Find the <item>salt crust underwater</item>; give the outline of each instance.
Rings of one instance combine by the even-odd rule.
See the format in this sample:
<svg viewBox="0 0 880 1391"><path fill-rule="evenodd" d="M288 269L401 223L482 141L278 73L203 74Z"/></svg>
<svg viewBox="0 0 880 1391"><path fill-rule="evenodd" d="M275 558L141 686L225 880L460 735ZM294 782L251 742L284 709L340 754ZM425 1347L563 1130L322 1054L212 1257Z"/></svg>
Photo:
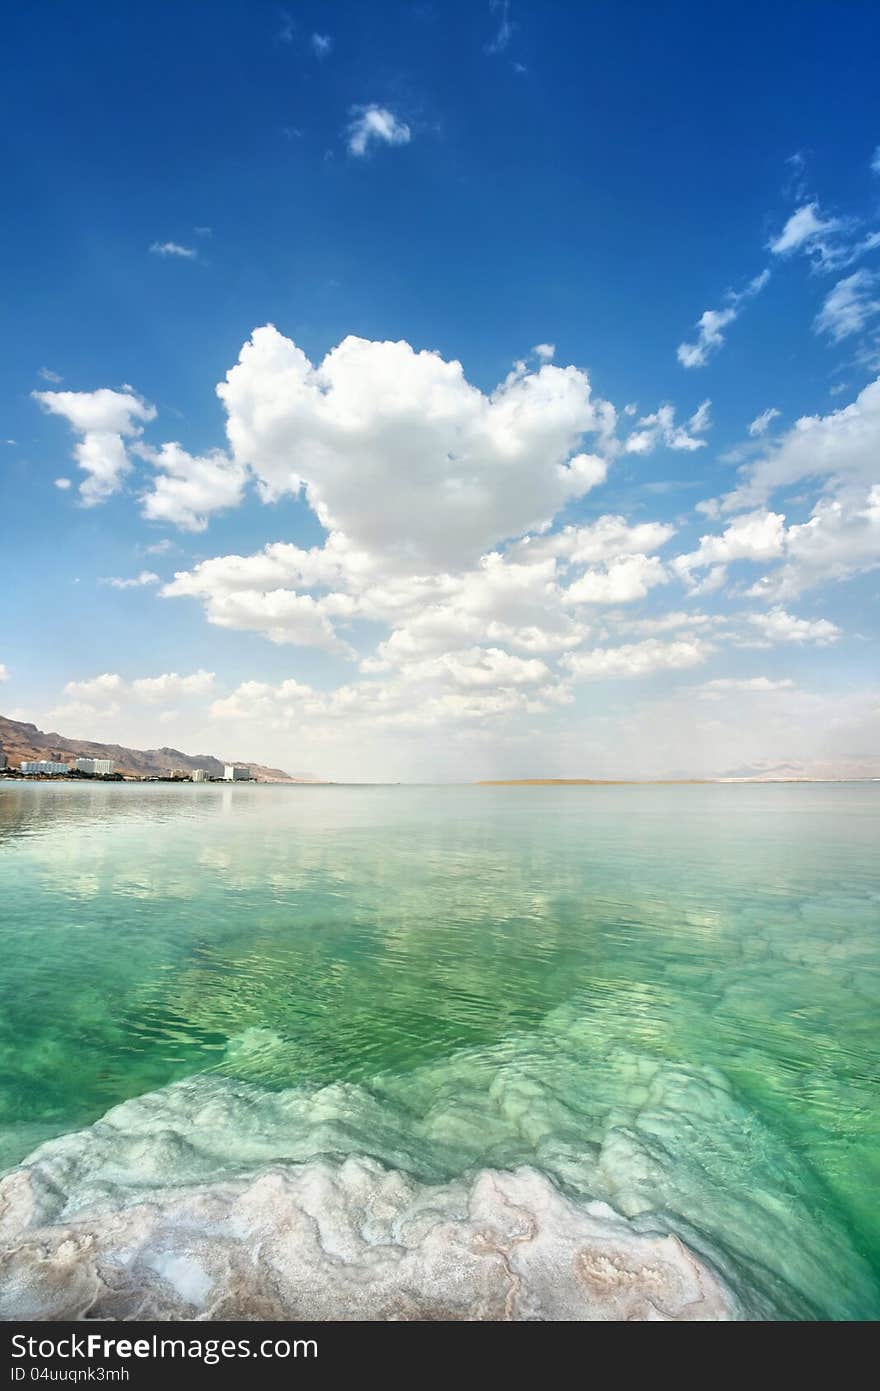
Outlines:
<svg viewBox="0 0 880 1391"><path fill-rule="evenodd" d="M815 1217L828 1204L819 1180L794 1150L739 1102L722 1073L713 1068L665 1062L610 1041L602 1058L573 1005L554 1010L538 1031L363 1086L348 1084L270 1091L216 1074L200 1074L123 1103L86 1130L49 1140L0 1182L0 1315L5 1318L421 1318L704 1319L755 1318L859 1317L876 1297L873 1276L840 1227ZM248 1030L230 1045L234 1057L291 1046L265 1030Z"/></svg>

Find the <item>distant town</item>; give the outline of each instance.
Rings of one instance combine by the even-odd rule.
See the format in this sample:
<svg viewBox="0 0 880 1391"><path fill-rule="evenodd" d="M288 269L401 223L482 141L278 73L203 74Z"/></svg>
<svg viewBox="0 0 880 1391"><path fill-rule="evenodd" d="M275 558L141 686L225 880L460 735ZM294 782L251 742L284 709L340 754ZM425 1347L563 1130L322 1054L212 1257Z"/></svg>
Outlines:
<svg viewBox="0 0 880 1391"><path fill-rule="evenodd" d="M181 768L169 768L166 773L135 775L117 772L113 759L83 757L68 761L21 759L17 766L10 764L6 753L0 751L0 777L33 779L100 780L120 782L188 782L192 783L256 781L247 766L225 763L222 775L218 776L203 768L189 770Z"/></svg>
<svg viewBox="0 0 880 1391"><path fill-rule="evenodd" d="M204 751L190 753L168 746L144 750L113 743L103 743L40 730L36 725L0 714L0 778L55 779L100 779L118 782L224 782L288 783L321 781L310 774L291 774L280 768L266 766L239 758L219 757Z"/></svg>

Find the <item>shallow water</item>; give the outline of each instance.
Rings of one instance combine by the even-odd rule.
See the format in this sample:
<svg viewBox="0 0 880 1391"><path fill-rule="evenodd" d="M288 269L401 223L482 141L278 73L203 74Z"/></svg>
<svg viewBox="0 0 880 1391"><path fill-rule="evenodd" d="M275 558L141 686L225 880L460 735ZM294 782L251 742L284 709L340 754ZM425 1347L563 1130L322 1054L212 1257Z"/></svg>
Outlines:
<svg viewBox="0 0 880 1391"><path fill-rule="evenodd" d="M271 1162L366 1156L420 1184L451 1185L486 1168L533 1168L575 1202L602 1201L647 1230L677 1233L723 1274L748 1314L863 1318L880 1316L880 1109L877 1104L880 983L880 785L477 788L56 785L0 785L0 1166L16 1164L45 1139L91 1125L114 1105L176 1083L147 1104L165 1149L145 1145L142 1112L124 1110L112 1133L90 1132L65 1170L69 1210L143 1186L237 1178ZM218 1133L184 1154L187 1126L208 1137L207 1106L224 1114ZM169 1165L168 1134L182 1137Z"/></svg>

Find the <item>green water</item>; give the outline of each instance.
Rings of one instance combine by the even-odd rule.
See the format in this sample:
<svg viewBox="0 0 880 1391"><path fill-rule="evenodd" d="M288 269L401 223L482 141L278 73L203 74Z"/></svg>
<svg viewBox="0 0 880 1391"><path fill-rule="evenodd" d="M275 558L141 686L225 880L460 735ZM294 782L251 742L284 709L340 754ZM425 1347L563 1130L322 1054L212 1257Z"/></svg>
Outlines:
<svg viewBox="0 0 880 1391"><path fill-rule="evenodd" d="M877 1081L880 1050L880 785L551 788L193 787L0 783L0 1165L15 1163L46 1137L89 1124L118 1102L195 1074L210 1073L318 1097L329 1084L346 1084L355 1146L433 1178L488 1164L535 1163L572 1191L603 1197L626 1213L655 1212L756 1278L792 1286L799 1316L880 1317L880 1112Z"/></svg>

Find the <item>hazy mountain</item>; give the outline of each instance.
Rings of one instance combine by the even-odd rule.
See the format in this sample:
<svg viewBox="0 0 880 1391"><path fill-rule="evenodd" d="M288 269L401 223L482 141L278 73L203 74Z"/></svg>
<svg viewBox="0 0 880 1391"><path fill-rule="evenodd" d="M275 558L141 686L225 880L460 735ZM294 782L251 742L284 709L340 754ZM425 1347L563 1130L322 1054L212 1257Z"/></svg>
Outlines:
<svg viewBox="0 0 880 1391"><path fill-rule="evenodd" d="M871 753L858 756L822 761L747 764L727 770L717 775L717 780L747 782L871 780L880 777L880 757Z"/></svg>

